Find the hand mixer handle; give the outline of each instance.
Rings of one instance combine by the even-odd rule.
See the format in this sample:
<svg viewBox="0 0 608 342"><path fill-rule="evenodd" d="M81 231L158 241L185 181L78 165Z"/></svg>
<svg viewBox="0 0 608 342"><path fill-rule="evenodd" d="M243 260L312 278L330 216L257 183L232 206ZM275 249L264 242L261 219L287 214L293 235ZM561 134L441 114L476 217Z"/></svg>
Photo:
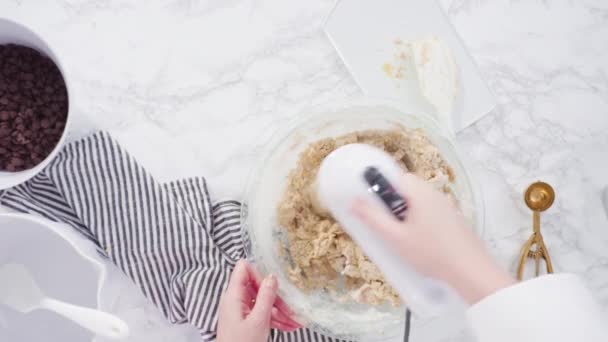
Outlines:
<svg viewBox="0 0 608 342"><path fill-rule="evenodd" d="M373 262L379 267L388 281L404 299L415 314L424 317L431 317L464 305L458 294L446 284L419 274L412 266L403 261L396 251L389 247L387 243L369 227L351 213L349 206L356 198L364 198L381 210L387 208L400 220L406 219L407 203L392 185L398 182L403 172L391 157L384 152L372 146L360 144L349 144L336 149L323 160L317 176L319 202L331 212L333 216Z"/></svg>

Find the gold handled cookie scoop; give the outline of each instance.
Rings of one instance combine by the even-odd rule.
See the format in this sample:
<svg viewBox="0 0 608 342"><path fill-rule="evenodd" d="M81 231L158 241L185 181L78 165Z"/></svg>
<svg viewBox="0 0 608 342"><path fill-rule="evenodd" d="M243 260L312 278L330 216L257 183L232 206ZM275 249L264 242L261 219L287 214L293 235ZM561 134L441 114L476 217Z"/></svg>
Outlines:
<svg viewBox="0 0 608 342"><path fill-rule="evenodd" d="M535 263L535 275L539 277L540 271L540 258L544 259L546 266L547 273L553 273L553 269L548 251L543 239L540 229L540 212L548 209L553 204L555 197L555 193L553 189L549 184L540 181L530 185L526 191L524 197L526 204L533 212L533 234L525 243L521 251L519 265L517 271L517 278L522 281L525 264L528 258L534 259ZM535 249L531 248L535 245Z"/></svg>

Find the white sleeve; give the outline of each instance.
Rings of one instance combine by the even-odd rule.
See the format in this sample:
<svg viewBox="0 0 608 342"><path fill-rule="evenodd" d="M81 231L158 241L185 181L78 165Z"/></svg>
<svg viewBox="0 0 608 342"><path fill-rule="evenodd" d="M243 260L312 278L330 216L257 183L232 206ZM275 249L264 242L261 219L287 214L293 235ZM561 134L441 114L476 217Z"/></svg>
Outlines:
<svg viewBox="0 0 608 342"><path fill-rule="evenodd" d="M469 322L479 342L569 342L574 341L597 342L608 342L608 322L602 322L602 315L599 306L594 299L591 293L577 276L569 274L547 275L532 279L499 291L487 297L471 307L467 313Z"/></svg>

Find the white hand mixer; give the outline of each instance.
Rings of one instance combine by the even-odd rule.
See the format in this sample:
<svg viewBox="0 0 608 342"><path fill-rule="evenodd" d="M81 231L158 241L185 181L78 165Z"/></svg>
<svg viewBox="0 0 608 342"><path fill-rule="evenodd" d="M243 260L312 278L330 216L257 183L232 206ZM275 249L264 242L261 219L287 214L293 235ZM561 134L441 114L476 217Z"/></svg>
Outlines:
<svg viewBox="0 0 608 342"><path fill-rule="evenodd" d="M380 269L388 281L406 302L409 309L419 317L428 318L437 316L441 313L464 307L464 303L457 293L445 283L423 276L402 260L395 251L385 241L351 213L350 207L355 199L361 198L375 205L381 210L388 210L400 220L407 220L407 204L403 197L394 189L393 184L398 184L402 170L390 156L381 150L365 144L349 144L336 149L323 160L316 179L318 200L322 206L330 211L334 217L365 253Z"/></svg>

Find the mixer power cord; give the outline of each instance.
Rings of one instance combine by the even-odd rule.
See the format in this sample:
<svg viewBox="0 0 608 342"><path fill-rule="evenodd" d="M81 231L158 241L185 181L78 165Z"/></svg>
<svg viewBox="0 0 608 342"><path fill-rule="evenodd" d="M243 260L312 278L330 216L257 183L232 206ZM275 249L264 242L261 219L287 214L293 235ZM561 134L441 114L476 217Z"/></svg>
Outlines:
<svg viewBox="0 0 608 342"><path fill-rule="evenodd" d="M411 311L408 309L406 309L405 324L405 329L403 342L409 342L410 331L411 325Z"/></svg>

